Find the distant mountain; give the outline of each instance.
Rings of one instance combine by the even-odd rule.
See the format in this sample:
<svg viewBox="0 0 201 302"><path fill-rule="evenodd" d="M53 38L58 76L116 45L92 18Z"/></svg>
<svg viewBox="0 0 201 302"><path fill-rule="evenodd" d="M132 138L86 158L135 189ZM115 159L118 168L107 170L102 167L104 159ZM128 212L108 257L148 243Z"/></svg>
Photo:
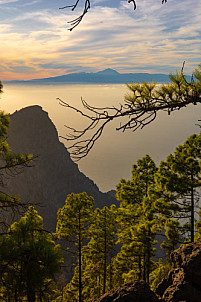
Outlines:
<svg viewBox="0 0 201 302"><path fill-rule="evenodd" d="M95 73L87 73L83 72L79 73L73 73L65 75L54 77L38 79L35 79L27 81L10 81L4 83L21 84L59 84L57 83L66 84L122 84L136 82L144 82L142 81L150 82L165 83L170 82L169 75L165 74L160 74L138 73L121 73L109 68Z"/></svg>
<svg viewBox="0 0 201 302"><path fill-rule="evenodd" d="M103 75L107 75L105 76L109 75L111 76L112 75L118 75L120 74L116 71L112 69L108 68L102 71L97 72L96 74Z"/></svg>

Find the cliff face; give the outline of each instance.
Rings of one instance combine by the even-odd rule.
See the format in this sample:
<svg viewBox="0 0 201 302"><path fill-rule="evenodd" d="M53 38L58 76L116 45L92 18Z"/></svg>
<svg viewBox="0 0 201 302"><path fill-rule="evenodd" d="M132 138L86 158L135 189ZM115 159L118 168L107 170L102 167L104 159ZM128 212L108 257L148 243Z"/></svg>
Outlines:
<svg viewBox="0 0 201 302"><path fill-rule="evenodd" d="M169 302L179 302L183 301L190 302L201 302L201 242L197 243L185 244L171 254L171 257L173 262L177 268L169 272L168 277L161 282L158 286L155 291L164 301Z"/></svg>
<svg viewBox="0 0 201 302"><path fill-rule="evenodd" d="M177 268L169 272L168 277L164 279L158 286L155 290L155 292L151 291L148 285L145 281L134 280L127 283L116 289L112 290L101 297L97 299L93 300L93 302L154 302L200 302L201 300L201 242L195 243L186 244L182 246L178 249L173 252L171 256L172 260Z"/></svg>
<svg viewBox="0 0 201 302"><path fill-rule="evenodd" d="M156 294L150 290L149 285L144 281L134 280L129 282L114 290L112 290L104 295L98 299L93 300L92 302L158 302L160 301Z"/></svg>
<svg viewBox="0 0 201 302"><path fill-rule="evenodd" d="M15 177L8 178L7 183L6 191L20 196L22 200L34 204L39 213L44 219L44 227L50 231L54 231L56 223L57 210L63 206L67 195L73 192L78 193L85 192L89 195L94 197L96 207L101 208L106 205L109 206L116 201L114 197L106 193L101 193L93 181L80 172L77 165L70 158L69 154L64 145L59 140L57 130L45 111L39 106L31 106L18 111L11 115L11 126L8 135L8 142L14 153L30 153L37 157L33 162L33 167L24 169L23 172Z"/></svg>

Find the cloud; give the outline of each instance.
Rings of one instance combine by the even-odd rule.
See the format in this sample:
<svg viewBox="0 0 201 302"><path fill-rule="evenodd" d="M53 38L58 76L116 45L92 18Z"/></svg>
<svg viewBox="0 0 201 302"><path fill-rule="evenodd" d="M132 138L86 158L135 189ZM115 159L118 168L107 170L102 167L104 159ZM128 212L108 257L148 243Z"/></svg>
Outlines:
<svg viewBox="0 0 201 302"><path fill-rule="evenodd" d="M17 66L13 66L11 67L11 71L17 73L24 73L22 74L29 72L34 72L35 70L34 68L29 66L23 65L19 65Z"/></svg>
<svg viewBox="0 0 201 302"><path fill-rule="evenodd" d="M2 5L6 4L6 5L10 3L15 3L20 1L18 0L0 0L0 5Z"/></svg>
<svg viewBox="0 0 201 302"><path fill-rule="evenodd" d="M109 0L94 0L93 3L96 4L104 3L108 1Z"/></svg>
<svg viewBox="0 0 201 302"><path fill-rule="evenodd" d="M67 22L77 17L81 11L71 11L67 10L59 11L47 9L23 11L19 14L13 13L12 23L9 15L2 16L2 24L0 28L1 50L1 60L8 68L9 77L35 78L60 75L64 73L76 71L96 71L109 67L114 68L121 72L136 72L140 70L146 72L158 72L168 73L182 67L183 60L186 60L186 72L190 73L201 60L201 20L199 12L201 11L201 3L195 0L174 1L161 5L161 1L151 0L141 0L135 13L126 1L120 1L117 7L107 7L107 1L97 3L84 18L81 24L73 31L69 32ZM16 61L24 59L24 65L19 63L16 68ZM14 70L9 69L11 65L15 66Z"/></svg>
<svg viewBox="0 0 201 302"><path fill-rule="evenodd" d="M36 4L41 3L41 0L36 0L23 4L24 7L29 6L35 5ZM11 1L12 1L13 0L11 0Z"/></svg>

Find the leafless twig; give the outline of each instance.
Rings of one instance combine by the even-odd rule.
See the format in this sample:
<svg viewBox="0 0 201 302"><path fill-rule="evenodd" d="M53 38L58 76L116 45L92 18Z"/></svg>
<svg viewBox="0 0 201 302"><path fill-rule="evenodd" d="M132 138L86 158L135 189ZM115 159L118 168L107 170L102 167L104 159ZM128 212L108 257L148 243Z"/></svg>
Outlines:
<svg viewBox="0 0 201 302"><path fill-rule="evenodd" d="M90 0L84 0L84 6L83 13L81 15L74 19L68 22L66 22L70 24L70 26L69 30L72 31L75 27L79 25L83 18L86 14L90 8L91 7ZM77 7L78 5L82 0L76 0L76 1L73 5L69 5L59 8L62 9L71 8L73 12ZM129 3L133 2L134 9L135 11L137 7L136 3L136 0L128 0L128 4ZM167 0L162 0L162 4L167 2Z"/></svg>
<svg viewBox="0 0 201 302"><path fill-rule="evenodd" d="M141 83L127 85L132 92L132 95L126 97L123 103L116 107L114 106L110 107L98 108L90 105L82 99L83 111L58 98L60 104L65 107L74 111L83 117L88 121L88 125L84 129L78 130L72 127L66 126L69 132L66 136L62 138L73 142L68 149L72 157L76 162L87 155L103 132L107 124L114 120L119 119L121 120L120 125L115 129L118 130L125 131L129 129L135 131L140 128L142 128L154 121L159 111L165 111L169 114L173 111L177 110L190 104L194 104L201 103L201 88L199 82L192 81L188 83L186 80L182 69L181 73L176 76L172 76L172 83L155 87L156 84Z"/></svg>

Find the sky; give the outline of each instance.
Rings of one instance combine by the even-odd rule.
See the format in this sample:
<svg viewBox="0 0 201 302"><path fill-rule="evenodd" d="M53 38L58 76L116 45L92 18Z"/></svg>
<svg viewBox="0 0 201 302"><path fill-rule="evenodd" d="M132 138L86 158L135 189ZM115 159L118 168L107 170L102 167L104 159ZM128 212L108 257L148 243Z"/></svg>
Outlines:
<svg viewBox="0 0 201 302"><path fill-rule="evenodd" d="M73 31L69 31L69 22L80 15L84 4L84 0L80 0L80 4L76 10L66 9L61 10L60 7L73 4L75 0L0 0L0 39L1 43L0 68L0 81L15 80L24 80L56 76L76 72L96 72L108 68L114 69L121 73L136 72L163 73L168 74L180 69L185 60L185 73L190 74L201 62L201 1L195 0L170 0L162 5L161 0L137 0L137 10L133 11L133 4L123 0L91 0L91 8L82 21Z"/></svg>

